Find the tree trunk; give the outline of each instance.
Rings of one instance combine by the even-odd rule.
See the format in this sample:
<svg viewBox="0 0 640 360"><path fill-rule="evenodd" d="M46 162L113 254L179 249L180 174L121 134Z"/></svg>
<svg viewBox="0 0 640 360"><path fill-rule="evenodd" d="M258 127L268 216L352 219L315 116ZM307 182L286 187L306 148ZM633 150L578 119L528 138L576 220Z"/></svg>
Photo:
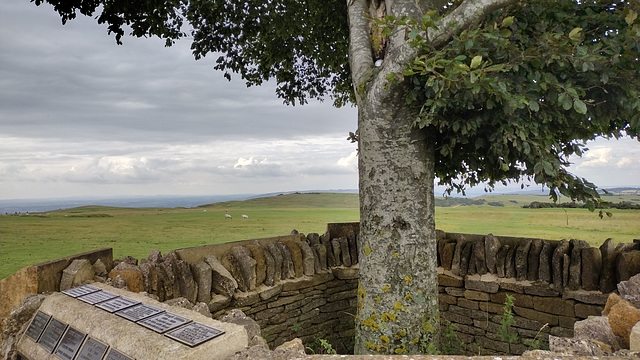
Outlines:
<svg viewBox="0 0 640 360"><path fill-rule="evenodd" d="M358 313L356 319L356 331L355 354L412 354L429 352L436 348L439 335L436 246L434 212L434 148L425 131L411 126L418 110L406 106L400 93L376 97L370 93L365 101L359 104L359 133L360 221L359 253L360 279L358 294ZM384 104L380 99L385 98Z"/></svg>

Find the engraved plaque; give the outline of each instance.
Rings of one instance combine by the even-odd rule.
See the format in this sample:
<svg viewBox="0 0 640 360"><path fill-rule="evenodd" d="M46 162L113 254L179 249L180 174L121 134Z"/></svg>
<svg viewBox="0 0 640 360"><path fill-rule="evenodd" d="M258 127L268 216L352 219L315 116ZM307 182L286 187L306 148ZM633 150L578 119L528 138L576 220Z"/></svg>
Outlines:
<svg viewBox="0 0 640 360"><path fill-rule="evenodd" d="M89 337L85 342L80 351L76 360L101 360L107 351L108 345L105 344L93 338Z"/></svg>
<svg viewBox="0 0 640 360"><path fill-rule="evenodd" d="M80 348L86 336L87 335L69 326L66 331L59 343L54 353L54 354L64 360L72 360L75 356Z"/></svg>
<svg viewBox="0 0 640 360"><path fill-rule="evenodd" d="M84 285L82 286L81 286L66 290L62 291L61 292L67 295L75 298L102 290L98 288L90 285Z"/></svg>
<svg viewBox="0 0 640 360"><path fill-rule="evenodd" d="M144 304L139 304L134 306L133 306L123 310L116 312L116 314L129 320L135 322L163 312L165 310Z"/></svg>
<svg viewBox="0 0 640 360"><path fill-rule="evenodd" d="M110 349L108 354L107 355L104 360L133 360L132 358L114 349Z"/></svg>
<svg viewBox="0 0 640 360"><path fill-rule="evenodd" d="M95 306L107 311L113 313L117 311L122 310L140 303L139 301L124 297L118 297L96 304Z"/></svg>
<svg viewBox="0 0 640 360"><path fill-rule="evenodd" d="M158 315L139 321L138 320L138 324L142 325L159 333L163 333L171 330L181 326L192 321L191 320L177 315L169 312L165 312Z"/></svg>
<svg viewBox="0 0 640 360"><path fill-rule="evenodd" d="M169 337L182 343L192 347L196 346L200 344L223 334L225 332L199 323L194 322L166 333L165 336Z"/></svg>
<svg viewBox="0 0 640 360"><path fill-rule="evenodd" d="M51 318L51 315L46 314L40 311L38 311L27 329L25 333L28 336L36 342L37 342L40 336Z"/></svg>
<svg viewBox="0 0 640 360"><path fill-rule="evenodd" d="M42 346L50 352L54 352L53 351L61 338L67 326L67 325L54 318L52 318L45 329L38 342Z"/></svg>
<svg viewBox="0 0 640 360"><path fill-rule="evenodd" d="M109 292L103 291L100 291L86 295L78 297L77 299L90 304L92 305L112 299L118 297L118 295Z"/></svg>

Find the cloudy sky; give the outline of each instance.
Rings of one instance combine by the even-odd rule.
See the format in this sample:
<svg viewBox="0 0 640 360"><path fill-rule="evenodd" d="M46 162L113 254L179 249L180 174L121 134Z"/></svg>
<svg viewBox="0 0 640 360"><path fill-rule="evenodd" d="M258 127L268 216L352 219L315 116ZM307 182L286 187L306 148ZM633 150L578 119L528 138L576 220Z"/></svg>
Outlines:
<svg viewBox="0 0 640 360"><path fill-rule="evenodd" d="M300 190L357 189L356 146L346 140L348 132L357 129L355 108L334 109L329 101L294 107L286 106L275 96L273 85L250 89L239 79L229 82L212 69L215 57L194 61L187 41L166 49L159 39L124 38L124 46L117 46L113 37L106 34L106 28L89 18L78 18L62 26L58 16L47 3L38 7L25 0L0 0L0 199L146 195L207 195L259 193ZM603 186L640 186L640 143L626 138L622 141L599 141L588 146L592 149L570 170Z"/></svg>

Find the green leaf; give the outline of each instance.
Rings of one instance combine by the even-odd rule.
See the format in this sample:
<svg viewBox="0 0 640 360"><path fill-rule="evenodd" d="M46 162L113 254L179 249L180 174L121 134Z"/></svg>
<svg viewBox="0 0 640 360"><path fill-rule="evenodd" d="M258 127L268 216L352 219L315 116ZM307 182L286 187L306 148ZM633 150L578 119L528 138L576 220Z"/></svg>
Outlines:
<svg viewBox="0 0 640 360"><path fill-rule="evenodd" d="M626 15L625 19L625 23L626 21L627 25L631 26L638 16L636 12L632 10Z"/></svg>
<svg viewBox="0 0 640 360"><path fill-rule="evenodd" d="M508 27L512 25L514 21L514 16L511 16L507 17L502 20L501 27Z"/></svg>
<svg viewBox="0 0 640 360"><path fill-rule="evenodd" d="M537 101L533 100L529 102L529 109L534 112L537 112L539 109L539 105Z"/></svg>
<svg viewBox="0 0 640 360"><path fill-rule="evenodd" d="M573 107L576 112L580 114L586 114L587 110L587 108L586 104L582 101L578 99L575 99L573 103Z"/></svg>
<svg viewBox="0 0 640 360"><path fill-rule="evenodd" d="M580 27L575 27L569 34L569 39L571 39L573 41L579 41L580 39L580 33L582 30L582 28Z"/></svg>
<svg viewBox="0 0 640 360"><path fill-rule="evenodd" d="M476 57L475 55L471 61L470 68L473 69L477 68L481 63L482 61L482 57L481 55L477 55Z"/></svg>

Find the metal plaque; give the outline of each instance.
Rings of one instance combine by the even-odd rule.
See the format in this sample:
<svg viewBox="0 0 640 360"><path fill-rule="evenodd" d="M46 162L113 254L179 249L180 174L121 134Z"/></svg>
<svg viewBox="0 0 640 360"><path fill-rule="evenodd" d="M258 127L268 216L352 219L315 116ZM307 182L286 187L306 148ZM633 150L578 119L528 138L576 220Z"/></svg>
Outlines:
<svg viewBox="0 0 640 360"><path fill-rule="evenodd" d="M95 339L88 337L81 349L76 360L101 360L105 354L109 346Z"/></svg>
<svg viewBox="0 0 640 360"><path fill-rule="evenodd" d="M96 304L95 306L111 313L136 305L140 303L139 301L124 297L118 297Z"/></svg>
<svg viewBox="0 0 640 360"><path fill-rule="evenodd" d="M107 355L104 360L133 360L132 358L114 349L110 349L108 354Z"/></svg>
<svg viewBox="0 0 640 360"><path fill-rule="evenodd" d="M90 304L92 305L112 299L118 297L118 295L105 291L100 291L86 295L78 297L77 299Z"/></svg>
<svg viewBox="0 0 640 360"><path fill-rule="evenodd" d="M78 352L86 336L86 334L79 331L69 326L66 331L59 343L54 353L54 354L64 360L72 360Z"/></svg>
<svg viewBox="0 0 640 360"><path fill-rule="evenodd" d="M223 334L225 332L196 322L193 322L165 334L165 336L171 338L191 347L194 347Z"/></svg>
<svg viewBox="0 0 640 360"><path fill-rule="evenodd" d="M81 286L66 290L62 291L61 292L65 294L74 298L96 292L100 291L102 289L89 285L84 285L82 286Z"/></svg>
<svg viewBox="0 0 640 360"><path fill-rule="evenodd" d="M43 333L39 338L38 343L50 352L54 352L53 351L61 338L67 326L67 325L54 318L52 318L49 322Z"/></svg>
<svg viewBox="0 0 640 360"><path fill-rule="evenodd" d="M188 323L192 320L168 312L164 312L155 316L147 318L138 322L138 324L153 330L159 333L164 333Z"/></svg>
<svg viewBox="0 0 640 360"><path fill-rule="evenodd" d="M134 322L135 322L163 312L165 310L144 304L139 304L117 312L115 314Z"/></svg>
<svg viewBox="0 0 640 360"><path fill-rule="evenodd" d="M43 331L50 320L52 316L42 312L38 311L31 322L25 333L28 336L36 342L37 342Z"/></svg>

